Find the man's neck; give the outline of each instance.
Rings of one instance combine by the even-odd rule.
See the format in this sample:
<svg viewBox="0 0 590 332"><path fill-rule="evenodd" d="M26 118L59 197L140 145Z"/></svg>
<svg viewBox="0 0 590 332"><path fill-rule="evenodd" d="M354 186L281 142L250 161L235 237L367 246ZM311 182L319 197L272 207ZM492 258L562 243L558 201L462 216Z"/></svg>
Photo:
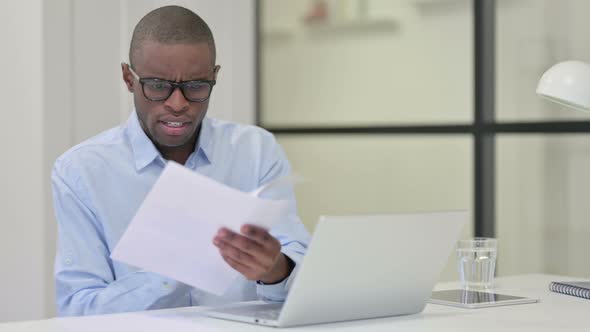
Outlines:
<svg viewBox="0 0 590 332"><path fill-rule="evenodd" d="M166 160L171 160L176 162L184 166L190 156L196 149L198 143L198 139L200 135L201 127L200 124L193 136L189 141L184 144L180 146L172 147L159 146L154 143L161 154Z"/></svg>
<svg viewBox="0 0 590 332"><path fill-rule="evenodd" d="M162 155L166 160L171 160L183 165L185 164L190 156L196 148L197 140L198 135L194 135L196 136L188 142L181 146L173 147L168 147L156 146Z"/></svg>
<svg viewBox="0 0 590 332"><path fill-rule="evenodd" d="M171 160L183 165L186 163L191 154L194 150L194 148L189 150L188 149L170 148L161 148L159 149L163 157L167 160Z"/></svg>

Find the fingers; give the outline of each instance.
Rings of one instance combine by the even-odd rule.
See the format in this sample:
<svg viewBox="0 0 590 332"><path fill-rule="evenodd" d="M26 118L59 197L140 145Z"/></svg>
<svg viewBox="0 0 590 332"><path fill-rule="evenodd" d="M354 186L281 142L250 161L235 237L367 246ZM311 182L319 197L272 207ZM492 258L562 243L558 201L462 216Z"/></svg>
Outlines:
<svg viewBox="0 0 590 332"><path fill-rule="evenodd" d="M248 279L251 280L255 280L257 279L257 275L255 270L248 266L228 256L222 255L222 258L234 269L239 272L243 275Z"/></svg>
<svg viewBox="0 0 590 332"><path fill-rule="evenodd" d="M217 237L214 239L214 243L220 250L222 256L232 258L233 260L256 270L267 270L273 263L263 254L261 250L251 250L248 252L236 245L237 242L242 246L250 247L250 245L244 245L244 237L232 236L230 237ZM253 245L257 245L255 242ZM252 242L251 240L247 240Z"/></svg>
<svg viewBox="0 0 590 332"><path fill-rule="evenodd" d="M218 232L217 240L218 238L220 242L228 244L246 253L258 258L259 257L267 255L267 249L257 242L245 236L237 234L227 229L223 228Z"/></svg>
<svg viewBox="0 0 590 332"><path fill-rule="evenodd" d="M267 230L261 227L253 225L248 225L241 226L241 232L249 238L253 240L266 249L275 252L280 251L281 246L279 241L272 236Z"/></svg>
<svg viewBox="0 0 590 332"><path fill-rule="evenodd" d="M277 271L277 267L280 260L281 253L280 252L281 246L280 242L271 235L266 229L251 225L246 225L241 228L242 235L225 228L220 229L213 240L214 245L218 247L223 258L230 266L251 280L259 280L264 277Z"/></svg>
<svg viewBox="0 0 590 332"><path fill-rule="evenodd" d="M244 225L241 230L243 235L235 233L230 230L223 228L218 232L217 238L228 243L237 248L257 258L266 264L271 263L265 260L266 259L274 260L276 255L280 252L281 246L280 242L271 235L264 229L256 226L248 225Z"/></svg>

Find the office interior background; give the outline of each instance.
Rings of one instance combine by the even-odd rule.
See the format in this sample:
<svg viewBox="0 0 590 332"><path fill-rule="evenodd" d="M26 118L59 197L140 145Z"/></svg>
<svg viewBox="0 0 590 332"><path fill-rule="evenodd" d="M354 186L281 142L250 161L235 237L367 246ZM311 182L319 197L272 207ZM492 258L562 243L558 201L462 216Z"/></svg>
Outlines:
<svg viewBox="0 0 590 332"><path fill-rule="evenodd" d="M134 24L149 10L165 4L179 4L194 10L211 25L218 47L218 62L223 67L211 101L210 116L262 126L272 131L286 151L295 171L307 180L296 188L299 214L310 232L321 214L353 214L466 209L473 212L473 223L464 230L463 236L490 235L499 238L498 276L538 272L590 277L589 251L590 143L590 114L566 109L535 96L536 84L542 73L554 63L570 59L590 61L590 23L585 19L590 7L586 0L325 0L325 18L318 0L194 0L190 1L136 0L28 0L0 2L0 38L3 42L0 65L4 77L0 82L4 123L0 142L4 156L0 194L2 227L0 245L2 298L0 302L0 321L47 318L55 315L52 269L55 246L55 227L49 178L54 159L74 144L125 121L133 105L120 77L120 62L127 61L128 46ZM440 280L457 280L455 259L451 256ZM482 21L493 18L493 31L481 31ZM491 54L477 54L478 45L493 45Z"/></svg>

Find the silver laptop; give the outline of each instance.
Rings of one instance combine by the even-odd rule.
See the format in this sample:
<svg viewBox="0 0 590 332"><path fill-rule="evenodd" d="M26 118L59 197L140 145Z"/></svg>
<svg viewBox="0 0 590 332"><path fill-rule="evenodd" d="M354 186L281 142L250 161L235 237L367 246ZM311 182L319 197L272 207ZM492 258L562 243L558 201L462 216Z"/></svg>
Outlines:
<svg viewBox="0 0 590 332"><path fill-rule="evenodd" d="M468 218L468 213L464 211L385 215L321 216L306 255L298 270L288 295L284 303L257 304L243 303L236 306L217 308L206 312L207 316L269 326L283 327L410 314L421 312L429 299L433 288Z"/></svg>

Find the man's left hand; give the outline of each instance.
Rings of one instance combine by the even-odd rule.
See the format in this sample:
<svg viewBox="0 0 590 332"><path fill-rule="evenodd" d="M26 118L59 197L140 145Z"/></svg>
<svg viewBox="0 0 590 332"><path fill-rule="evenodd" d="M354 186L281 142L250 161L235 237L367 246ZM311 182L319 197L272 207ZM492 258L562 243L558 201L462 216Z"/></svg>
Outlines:
<svg viewBox="0 0 590 332"><path fill-rule="evenodd" d="M291 272L289 264L286 257L281 252L281 243L271 235L266 229L252 225L245 225L240 228L241 234L238 234L226 228L221 228L216 235L213 240L214 245L218 247L223 259L233 268L242 274L249 280L258 280L264 283L269 284L277 283L289 276Z"/></svg>

